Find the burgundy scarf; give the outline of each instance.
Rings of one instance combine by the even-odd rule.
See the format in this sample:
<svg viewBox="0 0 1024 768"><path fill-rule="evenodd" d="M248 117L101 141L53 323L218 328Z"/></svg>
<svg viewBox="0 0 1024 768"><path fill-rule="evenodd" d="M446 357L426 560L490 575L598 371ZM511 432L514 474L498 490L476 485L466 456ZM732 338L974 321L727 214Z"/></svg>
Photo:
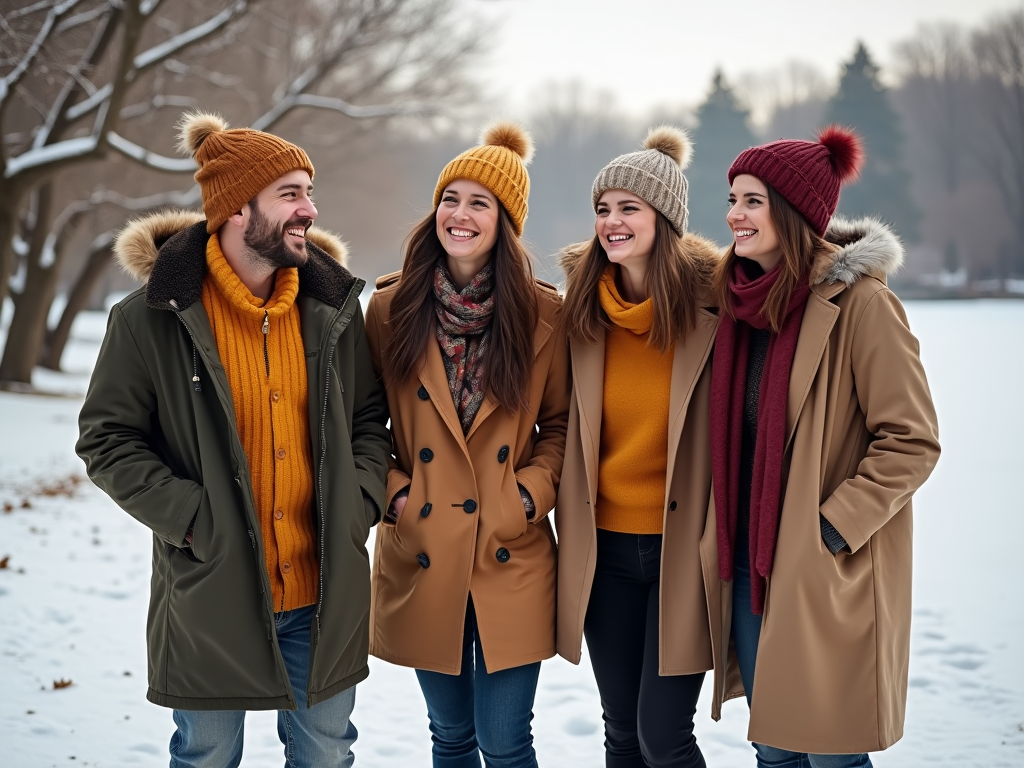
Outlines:
<svg viewBox="0 0 1024 768"><path fill-rule="evenodd" d="M454 285L442 258L435 268L433 288L436 322L436 336L441 350L449 386L464 434L467 434L484 399L483 379L484 373L484 358L490 342L491 321L494 307L494 271L491 262L486 265L461 292Z"/></svg>
<svg viewBox="0 0 1024 768"><path fill-rule="evenodd" d="M779 267L752 280L746 273L739 258L735 260L729 282L730 304L735 320L724 314L717 330L712 373L710 426L712 469L716 510L720 576L725 580L732 580L738 511L740 463L749 342L748 325L758 329L768 328L769 322L760 313L767 296L781 273ZM801 281L791 298L780 332L771 334L760 385L757 428L749 508L749 544L752 611L757 615L763 614L767 578L772 568L780 514L782 466L786 435L786 418L790 373L800 328L810 289L807 281Z"/></svg>

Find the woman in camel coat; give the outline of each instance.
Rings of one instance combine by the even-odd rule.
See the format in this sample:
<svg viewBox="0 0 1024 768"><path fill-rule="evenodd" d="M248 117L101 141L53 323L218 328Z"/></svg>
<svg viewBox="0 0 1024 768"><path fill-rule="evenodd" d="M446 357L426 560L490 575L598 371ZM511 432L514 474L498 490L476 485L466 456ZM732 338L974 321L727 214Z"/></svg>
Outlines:
<svg viewBox="0 0 1024 768"><path fill-rule="evenodd" d="M540 662L555 653L555 543L547 513L553 506L563 458L569 394L567 344L556 323L560 299L553 287L533 279L528 256L519 239L527 210L529 137L517 126L502 123L486 131L482 145L460 155L443 169L435 195L435 210L410 234L403 271L380 279L367 311L367 331L373 360L386 385L395 453L387 483L387 512L377 534L373 575L370 652L386 661L415 668L430 718L436 768L479 766L481 754L487 766L536 766L530 723Z"/></svg>
<svg viewBox="0 0 1024 768"><path fill-rule="evenodd" d="M690 154L686 134L665 126L651 131L642 150L615 158L596 178L591 196L596 215L594 240L567 248L561 260L567 275L564 320L570 340L573 384L565 463L555 512L559 543L558 598L558 651L565 659L578 664L585 635L603 706L607 768L657 767L704 768L704 760L693 734L693 717L704 674L714 666L707 599L709 586L717 597L718 576L701 551L711 489L708 413L712 348L718 323L710 283L719 258L714 244L686 231L686 180L682 172ZM713 530L706 553L714 557Z"/></svg>
<svg viewBox="0 0 1024 768"><path fill-rule="evenodd" d="M713 716L718 718L722 700L745 693L750 709L749 739L756 744L758 766L870 767L868 752L887 748L902 736L906 697L911 609L912 495L928 477L939 457L936 418L918 348L901 305L884 281L902 263L903 251L892 231L878 221L832 219L842 182L855 176L861 161L860 141L852 132L832 126L815 141L781 141L744 151L732 165L729 222L735 239L716 276L716 291L723 311L716 342L711 394L711 437L720 598L711 601L716 664Z"/></svg>

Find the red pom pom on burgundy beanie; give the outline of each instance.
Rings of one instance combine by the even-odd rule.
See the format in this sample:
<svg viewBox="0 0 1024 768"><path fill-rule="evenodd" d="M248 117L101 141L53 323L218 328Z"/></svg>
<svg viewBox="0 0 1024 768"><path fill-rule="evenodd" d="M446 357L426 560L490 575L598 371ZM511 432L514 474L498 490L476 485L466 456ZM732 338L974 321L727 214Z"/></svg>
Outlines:
<svg viewBox="0 0 1024 768"><path fill-rule="evenodd" d="M841 185L856 178L863 163L864 153L862 141L853 130L832 124L822 129L816 142L800 140L781 140L748 149L740 153L729 169L728 178L730 185L738 175L753 175L772 187L803 215L817 234L823 236L838 204Z"/></svg>

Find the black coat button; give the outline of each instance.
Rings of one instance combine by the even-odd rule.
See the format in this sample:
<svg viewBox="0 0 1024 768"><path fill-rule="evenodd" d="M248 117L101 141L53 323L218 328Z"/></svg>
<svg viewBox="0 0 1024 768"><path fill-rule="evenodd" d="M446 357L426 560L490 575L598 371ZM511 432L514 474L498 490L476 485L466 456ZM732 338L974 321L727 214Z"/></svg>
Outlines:
<svg viewBox="0 0 1024 768"><path fill-rule="evenodd" d="M670 502L669 509L671 511L675 511L677 507L677 502L673 500L673 501Z"/></svg>
<svg viewBox="0 0 1024 768"><path fill-rule="evenodd" d="M423 569L429 568L430 564L429 557L425 553L421 553L416 556L416 558L419 564Z"/></svg>
<svg viewBox="0 0 1024 768"><path fill-rule="evenodd" d="M477 504L475 500L471 499L467 499L463 504L463 508L465 513L471 513L475 512L477 508Z"/></svg>
<svg viewBox="0 0 1024 768"><path fill-rule="evenodd" d="M502 547L497 550L496 554L496 558L499 563L505 563L509 561L511 556L509 552L506 548Z"/></svg>
<svg viewBox="0 0 1024 768"><path fill-rule="evenodd" d="M417 391L417 395L420 399L425 401L429 399L429 394L425 388L422 384Z"/></svg>
<svg viewBox="0 0 1024 768"><path fill-rule="evenodd" d="M503 463L507 460L509 453L509 448L506 444L499 449L498 455L498 459L499 463Z"/></svg>
<svg viewBox="0 0 1024 768"><path fill-rule="evenodd" d="M421 508L420 512L420 516L424 518L428 516L432 509L432 504L428 502Z"/></svg>
<svg viewBox="0 0 1024 768"><path fill-rule="evenodd" d="M420 449L419 455L420 459L425 463L429 463L433 459L434 455L431 449L427 448Z"/></svg>

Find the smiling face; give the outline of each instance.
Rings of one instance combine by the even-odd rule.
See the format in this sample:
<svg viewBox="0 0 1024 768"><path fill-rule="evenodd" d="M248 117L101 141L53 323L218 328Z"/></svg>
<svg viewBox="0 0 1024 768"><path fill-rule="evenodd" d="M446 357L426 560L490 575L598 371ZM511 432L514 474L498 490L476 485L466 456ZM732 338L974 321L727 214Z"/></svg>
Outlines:
<svg viewBox="0 0 1024 768"><path fill-rule="evenodd" d="M443 191L436 213L436 234L448 256L449 271L457 280L460 274L473 278L488 262L498 234L499 202L493 193L477 182L465 179L457 179L448 184Z"/></svg>
<svg viewBox="0 0 1024 768"><path fill-rule="evenodd" d="M281 177L262 190L241 212L245 215L243 242L254 256L276 268L304 265L309 257L306 248L306 232L319 214L312 200L312 184L309 174L304 170L295 170Z"/></svg>
<svg viewBox="0 0 1024 768"><path fill-rule="evenodd" d="M606 190L600 197L596 207L595 232L610 261L624 266L644 268L652 250L655 238L657 212L651 205L632 193L619 189Z"/></svg>
<svg viewBox="0 0 1024 768"><path fill-rule="evenodd" d="M736 255L757 262L765 272L771 271L779 262L782 256L781 245L771 217L767 187L759 178L747 174L740 174L734 179L730 191L727 221L733 233Z"/></svg>

